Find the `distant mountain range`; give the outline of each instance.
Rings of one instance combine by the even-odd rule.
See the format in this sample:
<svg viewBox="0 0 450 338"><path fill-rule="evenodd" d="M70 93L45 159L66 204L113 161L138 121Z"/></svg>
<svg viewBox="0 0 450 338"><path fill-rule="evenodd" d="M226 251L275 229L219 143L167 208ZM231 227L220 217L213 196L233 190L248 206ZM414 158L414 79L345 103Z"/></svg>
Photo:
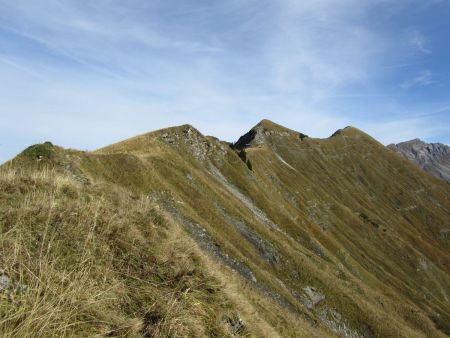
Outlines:
<svg viewBox="0 0 450 338"><path fill-rule="evenodd" d="M416 163L426 171L435 176L450 182L450 147L440 143L426 143L419 139L415 139L408 141L395 144L391 144L386 147L393 150L408 159Z"/></svg>
<svg viewBox="0 0 450 338"><path fill-rule="evenodd" d="M150 132L92 151L65 149L49 142L28 147L14 159L0 166L0 337L116 336L139 337L325 337L367 338L384 337L446 337L450 332L450 185L424 171L357 128L346 127L323 139L311 137L264 119L233 144L203 134L189 124ZM448 148L432 145L424 146L418 141L409 147L413 157L427 163L439 163L437 154L448 154Z"/></svg>

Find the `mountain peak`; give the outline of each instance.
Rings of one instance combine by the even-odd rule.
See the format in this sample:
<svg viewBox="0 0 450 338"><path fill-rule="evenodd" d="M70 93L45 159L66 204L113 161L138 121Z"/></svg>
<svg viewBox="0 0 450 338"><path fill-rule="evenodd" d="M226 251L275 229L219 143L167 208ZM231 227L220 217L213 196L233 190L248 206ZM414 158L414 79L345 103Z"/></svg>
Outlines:
<svg viewBox="0 0 450 338"><path fill-rule="evenodd" d="M426 144L424 141L419 138L415 138L410 140L401 142L396 144L394 143L388 145L389 148L393 149L397 147L409 147L413 145L422 145Z"/></svg>
<svg viewBox="0 0 450 338"><path fill-rule="evenodd" d="M149 135L154 135L158 136L163 134L172 133L189 133L193 132L197 134L201 134L195 127L190 124L182 124L184 125L175 126L161 129L147 133Z"/></svg>
<svg viewBox="0 0 450 338"><path fill-rule="evenodd" d="M387 147L411 161L417 164L426 171L435 176L450 182L450 147L440 143L427 143L417 138L412 140L403 142L396 144L389 144Z"/></svg>
<svg viewBox="0 0 450 338"><path fill-rule="evenodd" d="M161 141L170 144L176 144L183 140L185 144L187 139L205 139L205 136L193 126L189 124L184 124L182 125L165 128L152 131L126 139L121 141L96 150L98 153L121 152L146 152L157 147L155 142Z"/></svg>
<svg viewBox="0 0 450 338"><path fill-rule="evenodd" d="M283 126L276 123L270 120L266 119L262 119L255 127L262 127L268 129L280 129L278 128L284 129L288 129L284 127Z"/></svg>
<svg viewBox="0 0 450 338"><path fill-rule="evenodd" d="M267 119L263 119L257 124L248 132L239 138L239 139L234 145L236 149L242 149L247 147L253 144L261 144L265 143L266 138L273 135L287 137L291 136L292 137L299 138L302 140L308 136L283 126Z"/></svg>
<svg viewBox="0 0 450 338"><path fill-rule="evenodd" d="M346 126L346 127L336 130L331 136L331 137L340 136L338 135L347 136L352 136L360 134L361 135L368 135L359 129L353 126Z"/></svg>
<svg viewBox="0 0 450 338"><path fill-rule="evenodd" d="M262 119L259 123L255 125L252 129L262 130L267 131L282 132L286 132L290 133L299 134L298 132L283 126L272 121L267 119Z"/></svg>

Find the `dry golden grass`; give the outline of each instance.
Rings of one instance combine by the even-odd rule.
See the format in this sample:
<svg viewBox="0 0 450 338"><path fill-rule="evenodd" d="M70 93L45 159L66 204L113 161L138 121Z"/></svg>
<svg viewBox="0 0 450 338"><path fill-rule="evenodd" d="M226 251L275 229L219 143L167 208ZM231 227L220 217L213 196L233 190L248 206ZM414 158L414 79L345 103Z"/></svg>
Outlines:
<svg viewBox="0 0 450 338"><path fill-rule="evenodd" d="M163 218L157 208L144 197L132 194L122 189L99 183L85 186L66 175L47 169L39 171L19 173L13 170L2 170L0 174L0 246L1 250L0 265L14 285L0 293L0 333L1 337L122 336L149 336L153 337L182 336L222 336L230 334L224 320L226 315L235 313L234 307L220 289L220 283L206 272L201 263L201 255L193 242L181 232L181 228Z"/></svg>
<svg viewBox="0 0 450 338"><path fill-rule="evenodd" d="M335 336L320 313L323 309L343 319L338 324L366 336L441 337L448 333L450 284L449 243L442 231L450 227L450 189L448 185L424 173L355 128L346 128L329 139L300 138L300 134L263 120L264 142L251 144L245 150L252 169L227 145L213 138L205 138L187 125L147 134L92 152L80 152L47 145L33 146L2 169L0 200L2 233L0 265L17 281L29 286L28 292L17 292L1 302L2 319L0 329L7 335L36 332L43 335L85 335L209 336L232 335L224 318L243 318L246 325L241 335L263 337L316 337ZM179 221L172 218L174 212L200 224L220 251L248 267L258 282L250 282L201 251L185 231ZM300 300L306 286L313 286L327 297L317 308L307 309ZM270 245L279 257L276 263L269 261L260 246L239 228L239 221ZM263 294L261 290L272 291L273 298ZM277 297L282 300L280 305L272 300Z"/></svg>
<svg viewBox="0 0 450 338"><path fill-rule="evenodd" d="M206 228L223 250L249 265L259 282L275 291L293 304L298 304L290 289L300 292L306 285L314 285L326 293L328 306L338 308L350 326L363 331L368 327L381 336L404 336L443 335L438 330L449 316L449 304L445 297L450 291L448 257L449 242L441 236L441 231L449 226L449 185L427 175L411 164L392 153L369 136L355 128L345 128L329 139L300 138L299 134L264 120L259 126L265 133L263 143L252 144L246 150L246 159L251 162L253 171L230 149L220 155L216 140L199 137L195 141L186 141L184 137L187 125L143 135L102 149L101 154L122 154L135 159L141 173L152 172L152 176L143 174L138 180L128 178L121 182L134 189L150 192L162 191L174 201L182 201L175 206L182 212ZM222 212L243 221L265 239L274 244L283 257L283 263L276 266L267 263L253 245L242 236ZM254 214L259 208L292 239L272 231ZM192 148L202 149L203 141L210 145L206 162L192 155ZM233 189L212 174L208 167L212 164L217 167ZM427 271L417 271L423 257L431 264ZM249 207L232 189L246 196L256 208ZM174 140L165 145L162 135L167 135ZM116 161L113 166L125 166L123 161ZM319 247L323 257L317 255Z"/></svg>

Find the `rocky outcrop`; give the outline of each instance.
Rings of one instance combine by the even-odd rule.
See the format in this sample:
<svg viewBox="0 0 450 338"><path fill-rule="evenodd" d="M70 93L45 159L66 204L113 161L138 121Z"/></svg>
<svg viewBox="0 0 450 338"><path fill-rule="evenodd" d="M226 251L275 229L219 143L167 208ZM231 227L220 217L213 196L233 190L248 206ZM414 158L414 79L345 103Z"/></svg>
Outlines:
<svg viewBox="0 0 450 338"><path fill-rule="evenodd" d="M435 176L450 182L450 147L440 143L426 143L418 139L408 141L396 144L391 144L387 146L389 149L393 150L408 159L416 163L426 171Z"/></svg>
<svg viewBox="0 0 450 338"><path fill-rule="evenodd" d="M274 135L281 137L289 137L289 136L303 140L309 136L292 130L267 120L262 120L248 132L239 138L237 142L233 144L233 147L238 150L242 150L252 145L255 146L265 143L265 139L269 136Z"/></svg>

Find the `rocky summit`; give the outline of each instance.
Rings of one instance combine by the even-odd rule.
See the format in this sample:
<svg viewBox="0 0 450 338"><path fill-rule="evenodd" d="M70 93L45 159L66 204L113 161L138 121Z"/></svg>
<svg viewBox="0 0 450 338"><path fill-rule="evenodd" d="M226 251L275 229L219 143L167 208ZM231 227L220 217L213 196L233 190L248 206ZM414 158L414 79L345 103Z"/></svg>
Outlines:
<svg viewBox="0 0 450 338"><path fill-rule="evenodd" d="M398 153L408 159L416 163L426 171L435 176L450 182L450 147L440 143L426 143L418 139L412 140L396 144L392 144L388 145L388 148Z"/></svg>
<svg viewBox="0 0 450 338"><path fill-rule="evenodd" d="M312 138L264 119L233 144L203 135L192 126L186 125L149 132L91 152L65 149L48 142L31 146L0 168L0 280L0 336L252 337L444 337L450 335L450 186L443 180L427 174L415 164L387 148L359 129L347 126L325 139ZM441 147L415 149L431 163Z"/></svg>

